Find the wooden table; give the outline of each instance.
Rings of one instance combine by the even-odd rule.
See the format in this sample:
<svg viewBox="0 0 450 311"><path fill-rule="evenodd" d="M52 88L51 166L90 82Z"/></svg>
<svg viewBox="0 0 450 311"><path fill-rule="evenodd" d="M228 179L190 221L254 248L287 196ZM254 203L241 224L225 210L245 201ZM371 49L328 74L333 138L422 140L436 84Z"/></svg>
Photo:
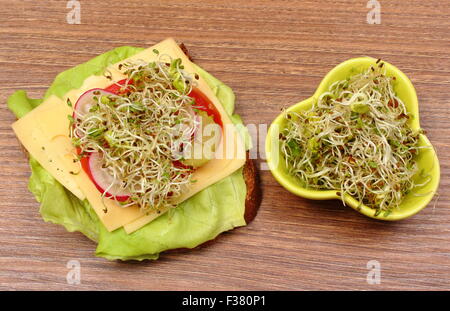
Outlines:
<svg viewBox="0 0 450 311"><path fill-rule="evenodd" d="M0 289L61 289L231 290L325 290L450 289L450 195L446 192L450 182L450 99L450 3L446 0L381 1L381 24L367 24L367 0L309 1L199 1L81 1L81 24L67 24L67 1L0 0L0 147ZM62 227L42 222L38 210L39 206L27 189L30 168L10 127L15 118L6 107L6 99L15 90L26 89L32 97L41 97L57 73L115 47L125 45L146 47L170 36L186 44L197 63L232 87L237 97L237 111L248 124L270 123L282 108L309 97L325 74L337 64L351 57L366 55L384 59L396 65L413 80L420 101L421 123L438 152L442 172L439 198L419 214L405 221L390 223L375 221L360 215L337 201L317 202L296 197L283 189L267 170L262 172L263 202L257 218L248 226L224 234L211 245L198 250L163 255L160 260L137 263L110 262L94 256L95 244L79 233L68 233ZM81 267L81 285L70 285L66 283L67 261L79 260ZM381 284L367 284L369 260L377 260L381 266Z"/></svg>

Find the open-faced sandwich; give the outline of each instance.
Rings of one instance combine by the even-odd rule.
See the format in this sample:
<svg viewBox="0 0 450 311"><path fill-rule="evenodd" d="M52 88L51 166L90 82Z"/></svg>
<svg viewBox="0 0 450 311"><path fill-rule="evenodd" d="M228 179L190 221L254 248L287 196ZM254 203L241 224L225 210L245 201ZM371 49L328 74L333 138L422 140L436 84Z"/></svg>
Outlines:
<svg viewBox="0 0 450 311"><path fill-rule="evenodd" d="M61 73L50 87L42 100L29 99L23 91L16 92L8 99L8 106L19 119L12 126L18 138L29 154L32 171L29 187L41 205L41 214L44 220L63 225L70 231L79 231L98 243L96 255L110 259L156 259L163 250L195 247L234 227L246 225L256 214L260 198L255 167L246 156L249 141L239 116L234 115L234 95L231 89L193 63L186 54L185 46L178 46L173 39L167 39L147 49L122 47L99 56L88 62Z"/></svg>

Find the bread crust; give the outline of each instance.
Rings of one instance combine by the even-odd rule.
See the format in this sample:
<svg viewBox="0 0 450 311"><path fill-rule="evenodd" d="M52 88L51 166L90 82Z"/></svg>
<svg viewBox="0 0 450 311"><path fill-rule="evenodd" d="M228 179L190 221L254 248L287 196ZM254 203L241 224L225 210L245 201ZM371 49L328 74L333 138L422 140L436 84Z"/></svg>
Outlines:
<svg viewBox="0 0 450 311"><path fill-rule="evenodd" d="M259 175L254 160L249 158L249 153L247 150L247 159L244 165L243 170L243 174L244 180L246 184L247 189L245 205L245 209L244 218L247 224L251 222L255 218L262 200L262 191L261 191Z"/></svg>

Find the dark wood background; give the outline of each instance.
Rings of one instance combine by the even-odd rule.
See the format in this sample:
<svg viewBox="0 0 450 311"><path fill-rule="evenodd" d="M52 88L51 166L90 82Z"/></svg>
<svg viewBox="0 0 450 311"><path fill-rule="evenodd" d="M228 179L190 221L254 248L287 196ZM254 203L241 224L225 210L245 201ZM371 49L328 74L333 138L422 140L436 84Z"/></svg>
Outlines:
<svg viewBox="0 0 450 311"><path fill-rule="evenodd" d="M66 24L67 1L12 1L0 0L0 289L77 289L217 290L240 289L244 290L281 289L289 290L356 289L368 290L383 289L450 289L450 196L447 192L450 181L450 114L450 2L446 0L381 1L381 25L367 25L367 0L315 1L252 1L232 0L222 1L104 1L81 1L81 25ZM136 263L110 262L94 256L95 245L80 233L68 233L62 227L42 222L37 204L27 189L29 166L10 127L15 117L6 109L6 99L15 90L26 89L32 97L41 97L57 73L115 47L125 45L147 47L169 36L186 44L197 63L232 87L237 96L237 111L247 123L270 123L283 107L293 104L311 95L322 78L332 67L348 58L367 55L384 59L396 65L413 80L420 101L421 123L438 152L442 172L439 198L419 214L407 220L394 223L378 222L360 215L336 201L316 202L296 197L283 189L267 171L262 172L263 202L257 218L249 226L224 234L213 244L197 250L162 255L161 260ZM81 285L66 284L66 263L73 258L81 262ZM369 285L366 280L369 260L378 260L381 265L381 285Z"/></svg>

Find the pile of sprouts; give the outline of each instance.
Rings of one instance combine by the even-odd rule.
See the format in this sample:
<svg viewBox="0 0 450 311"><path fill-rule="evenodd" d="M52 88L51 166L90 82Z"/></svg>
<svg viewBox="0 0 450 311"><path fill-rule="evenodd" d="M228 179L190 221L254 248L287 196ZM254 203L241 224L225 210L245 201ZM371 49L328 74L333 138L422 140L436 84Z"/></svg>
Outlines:
<svg viewBox="0 0 450 311"><path fill-rule="evenodd" d="M361 73L353 75L346 79L333 83L317 100L309 110L300 112L285 112L287 126L280 134L281 148L289 173L296 176L302 187L319 190L336 190L345 205L344 194L350 195L363 204L375 210L375 217L381 213L386 216L399 206L404 196L416 186L412 179L418 170L415 158L419 151L418 141L420 132L411 130L407 123L410 117L401 99L397 97L394 87L396 78L387 76L384 70L382 62L378 61L376 65Z"/></svg>
<svg viewBox="0 0 450 311"><path fill-rule="evenodd" d="M101 156L102 166L115 179L102 195L105 196L109 190L119 185L121 192L130 193L129 199L121 203L124 207L136 204L146 211L175 207L174 200L182 193L185 186L191 182L192 168L177 164L176 149L189 142L198 124L192 109L193 99L188 95L194 86L196 77L186 73L180 59L173 59L166 55L160 55L155 62L135 61L121 64L119 67L128 77L125 85L120 85L121 91L116 95L103 95L99 92L94 92L93 99L95 103L86 114L77 113L72 126L71 135L73 144L81 149L80 158L97 151ZM153 53L160 54L156 49Z"/></svg>

